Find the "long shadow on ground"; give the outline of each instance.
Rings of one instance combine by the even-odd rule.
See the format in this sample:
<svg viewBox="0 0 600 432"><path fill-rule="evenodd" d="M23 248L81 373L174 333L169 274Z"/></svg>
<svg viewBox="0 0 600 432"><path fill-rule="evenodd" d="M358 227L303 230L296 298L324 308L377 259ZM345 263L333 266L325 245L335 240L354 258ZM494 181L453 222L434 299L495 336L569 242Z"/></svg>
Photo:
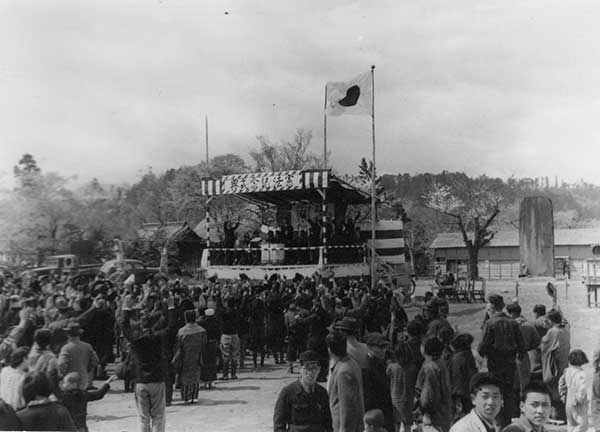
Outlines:
<svg viewBox="0 0 600 432"><path fill-rule="evenodd" d="M223 391L237 391L254 390L258 390L261 388L258 386L253 386L245 385L247 386L242 385L242 386L229 387L225 386L221 386L217 389Z"/></svg>
<svg viewBox="0 0 600 432"><path fill-rule="evenodd" d="M89 421L108 421L119 420L132 417L135 417L135 415L130 415L116 416L110 415L102 416L96 415L92 415L87 417L88 422Z"/></svg>
<svg viewBox="0 0 600 432"><path fill-rule="evenodd" d="M473 315L479 313L484 310L486 309L487 305L484 304L477 307L466 309L460 311L452 312L449 317L456 317Z"/></svg>

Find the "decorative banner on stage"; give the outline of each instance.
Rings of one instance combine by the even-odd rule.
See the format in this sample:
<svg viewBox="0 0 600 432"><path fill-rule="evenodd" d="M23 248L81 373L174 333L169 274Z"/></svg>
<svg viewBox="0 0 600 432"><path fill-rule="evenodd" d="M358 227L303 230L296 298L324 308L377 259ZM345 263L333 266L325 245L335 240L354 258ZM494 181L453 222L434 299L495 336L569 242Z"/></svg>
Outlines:
<svg viewBox="0 0 600 432"><path fill-rule="evenodd" d="M203 196L234 194L241 194L259 192L268 192L294 190L309 189L320 189L329 187L329 170L293 170L288 171L242 174L224 176L220 179L215 180L211 179L206 179L202 180L201 192Z"/></svg>
<svg viewBox="0 0 600 432"><path fill-rule="evenodd" d="M233 175L226 176L222 178L222 185L221 194L235 194L268 191L278 191L298 189L302 189L302 171L284 171L280 172L260 173Z"/></svg>

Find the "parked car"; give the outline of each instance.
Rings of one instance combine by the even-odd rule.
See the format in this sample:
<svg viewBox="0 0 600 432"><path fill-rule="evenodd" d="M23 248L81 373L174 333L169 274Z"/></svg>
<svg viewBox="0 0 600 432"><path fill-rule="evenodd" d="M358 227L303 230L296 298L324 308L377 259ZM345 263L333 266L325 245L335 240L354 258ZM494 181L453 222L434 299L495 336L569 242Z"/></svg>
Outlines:
<svg viewBox="0 0 600 432"><path fill-rule="evenodd" d="M159 269L154 267L148 267L143 261L132 259L125 259L125 272L123 280L133 273L134 277L134 282L137 284L142 284L159 272ZM109 260L102 264L99 270L101 272L105 275L107 279L112 281L119 269L118 267L119 261L115 259Z"/></svg>

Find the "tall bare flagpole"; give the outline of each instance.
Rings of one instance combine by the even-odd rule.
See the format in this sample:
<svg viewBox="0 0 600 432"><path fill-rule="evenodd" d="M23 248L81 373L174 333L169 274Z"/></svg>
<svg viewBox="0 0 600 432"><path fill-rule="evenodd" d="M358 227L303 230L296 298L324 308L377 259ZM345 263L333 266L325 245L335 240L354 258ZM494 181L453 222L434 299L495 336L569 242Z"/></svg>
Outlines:
<svg viewBox="0 0 600 432"><path fill-rule="evenodd" d="M371 289L374 289L376 284L376 279L375 250L375 239L376 207L376 157L375 134L374 95L375 97L374 75L375 65L371 65L372 91L372 166L371 199Z"/></svg>
<svg viewBox="0 0 600 432"><path fill-rule="evenodd" d="M324 113L324 135L323 148L324 168L327 169L327 116L326 112L327 104L327 84L325 87L325 92Z"/></svg>
<svg viewBox="0 0 600 432"><path fill-rule="evenodd" d="M208 120L206 114L205 117L205 136L206 154L206 163L208 166L209 160L208 139Z"/></svg>

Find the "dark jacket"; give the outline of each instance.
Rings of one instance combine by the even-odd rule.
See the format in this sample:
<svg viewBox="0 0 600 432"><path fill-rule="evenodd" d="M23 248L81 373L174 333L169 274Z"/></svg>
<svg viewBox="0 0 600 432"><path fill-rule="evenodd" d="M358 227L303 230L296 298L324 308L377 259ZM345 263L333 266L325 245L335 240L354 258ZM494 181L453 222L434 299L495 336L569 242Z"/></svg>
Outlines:
<svg viewBox="0 0 600 432"><path fill-rule="evenodd" d="M275 407L273 419L274 428L274 432L329 432L333 431L331 414L329 406L329 398L326 390L319 385L315 385L314 391L310 394L305 391L299 380L298 380L284 387L279 394Z"/></svg>
<svg viewBox="0 0 600 432"><path fill-rule="evenodd" d="M479 355L484 356L498 358L502 358L505 363L515 363L515 353L521 356L525 354L525 347L522 335L517 321L501 312L496 312L484 325L482 339L478 348Z"/></svg>
<svg viewBox="0 0 600 432"><path fill-rule="evenodd" d="M63 404L68 410L75 424L78 429L86 428L87 407L87 403L93 401L98 400L103 398L110 388L108 384L104 384L99 390L88 390L84 391L79 389L74 389L64 392L61 399Z"/></svg>
<svg viewBox="0 0 600 432"><path fill-rule="evenodd" d="M24 430L31 431L76 431L76 427L68 410L61 404L46 400L44 401L32 401L23 409L16 413L21 422Z"/></svg>
<svg viewBox="0 0 600 432"><path fill-rule="evenodd" d="M20 421L13 408L1 399L0 400L0 430L4 431L19 430L23 430L23 427Z"/></svg>
<svg viewBox="0 0 600 432"><path fill-rule="evenodd" d="M451 385L451 396L469 397L470 393L469 383L473 375L478 371L474 357L470 349L454 352L449 362L449 369Z"/></svg>
<svg viewBox="0 0 600 432"><path fill-rule="evenodd" d="M130 365L135 382L140 383L149 383L164 382L167 378L169 362L165 353L168 351L167 347L177 330L176 323L175 309L169 309L167 314L168 318L168 323L167 328L155 331L149 331L146 329L142 331L132 330L129 320L131 311L123 310L123 316L122 327L124 335L130 342Z"/></svg>
<svg viewBox="0 0 600 432"><path fill-rule="evenodd" d="M386 370L386 365L385 360L376 358L369 353L368 360L368 365L363 378L365 404L364 402L365 412L374 409L380 409L383 413L385 421L385 427L390 432L394 432L394 419L393 408Z"/></svg>

